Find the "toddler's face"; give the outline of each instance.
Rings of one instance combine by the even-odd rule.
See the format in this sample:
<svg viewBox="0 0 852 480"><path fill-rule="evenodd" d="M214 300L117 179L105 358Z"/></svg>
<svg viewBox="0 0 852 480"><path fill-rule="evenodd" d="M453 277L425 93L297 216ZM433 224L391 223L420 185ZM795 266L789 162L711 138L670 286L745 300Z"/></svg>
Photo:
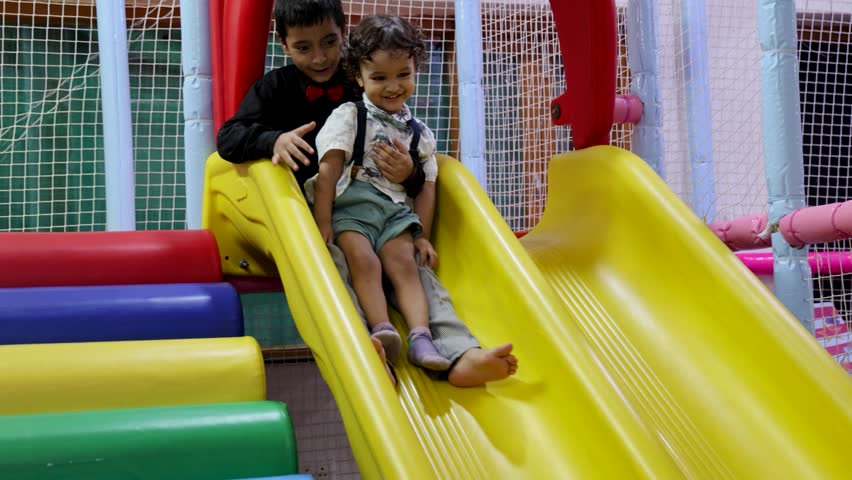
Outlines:
<svg viewBox="0 0 852 480"><path fill-rule="evenodd" d="M292 59L294 64L314 82L321 83L328 81L337 70L341 55L342 33L337 25L329 18L320 23L312 26L288 27L286 37L282 43L284 50Z"/></svg>
<svg viewBox="0 0 852 480"><path fill-rule="evenodd" d="M370 54L370 60L362 62L357 80L359 84L364 90L369 100L378 107L389 113L397 113L402 109L405 102L414 92L415 84L414 78L416 73L413 58L405 51L392 51L378 50Z"/></svg>

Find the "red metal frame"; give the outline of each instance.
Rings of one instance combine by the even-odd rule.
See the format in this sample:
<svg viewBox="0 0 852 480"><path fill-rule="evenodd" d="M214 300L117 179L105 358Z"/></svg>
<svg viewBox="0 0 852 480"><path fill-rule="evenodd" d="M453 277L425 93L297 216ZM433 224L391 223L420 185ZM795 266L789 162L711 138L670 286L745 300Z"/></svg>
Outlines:
<svg viewBox="0 0 852 480"><path fill-rule="evenodd" d="M211 64L213 89L214 131L216 132L226 120L235 114L243 97L254 82L263 76L264 72L269 30L274 0L210 0Z"/></svg>
<svg viewBox="0 0 852 480"><path fill-rule="evenodd" d="M571 124L574 147L578 149L599 145L608 145L615 106L617 54L617 20L614 0L550 0L551 7L560 43L566 80L566 91L550 103L554 124L561 125Z"/></svg>

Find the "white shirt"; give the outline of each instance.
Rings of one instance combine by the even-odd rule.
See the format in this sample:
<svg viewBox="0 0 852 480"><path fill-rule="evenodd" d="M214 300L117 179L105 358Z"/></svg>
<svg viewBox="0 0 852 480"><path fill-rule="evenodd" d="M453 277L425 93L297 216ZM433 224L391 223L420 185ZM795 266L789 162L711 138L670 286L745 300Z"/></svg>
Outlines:
<svg viewBox="0 0 852 480"><path fill-rule="evenodd" d="M372 150L372 145L378 143L392 144L390 138L395 137L405 145L409 146L414 133L405 123L412 118L410 111L406 105L397 114L390 114L378 108L363 95L363 100L367 110L367 123L365 131L364 149L365 153L362 166L356 173L356 179L370 183L397 203L405 203L407 196L403 185L393 183L384 177L368 153ZM354 162L352 157L357 129L357 107L352 101L339 106L331 114L317 136L316 141L317 150L320 161L329 150L342 150L344 154L344 169L337 183L335 198L341 195L351 182L351 173ZM426 181L436 181L438 172L437 163L435 156L436 141L433 132L421 122L415 119L421 128L418 150ZM315 187L317 174L305 183L305 194L311 204L314 200Z"/></svg>

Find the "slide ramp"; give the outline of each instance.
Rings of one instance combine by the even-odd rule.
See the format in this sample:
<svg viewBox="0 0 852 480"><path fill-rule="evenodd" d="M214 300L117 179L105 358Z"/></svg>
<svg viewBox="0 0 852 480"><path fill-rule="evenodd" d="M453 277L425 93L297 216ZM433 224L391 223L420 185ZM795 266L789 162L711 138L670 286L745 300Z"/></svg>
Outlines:
<svg viewBox="0 0 852 480"><path fill-rule="evenodd" d="M512 340L521 365L517 376L481 388L457 389L401 362L399 392L390 387L291 174L265 161L233 166L213 155L207 165L205 223L216 235L226 274L281 275L300 333L310 347L340 409L358 465L365 478L744 478L748 477L843 478L846 469L837 449L852 427L852 382L755 277L750 274L643 162L628 152L609 147L597 147L556 157L551 165L548 203L541 223L519 242L471 175L455 160L442 156L434 241L442 261L437 272L451 294L460 315L486 347Z"/></svg>
<svg viewBox="0 0 852 480"><path fill-rule="evenodd" d="M624 150L611 147L594 147L554 157L549 168L549 192L544 215L537 227L521 240L562 301L567 318L576 323L633 410L661 441L688 478L849 478L848 464L837 449L852 430L852 380L772 294L641 159Z"/></svg>

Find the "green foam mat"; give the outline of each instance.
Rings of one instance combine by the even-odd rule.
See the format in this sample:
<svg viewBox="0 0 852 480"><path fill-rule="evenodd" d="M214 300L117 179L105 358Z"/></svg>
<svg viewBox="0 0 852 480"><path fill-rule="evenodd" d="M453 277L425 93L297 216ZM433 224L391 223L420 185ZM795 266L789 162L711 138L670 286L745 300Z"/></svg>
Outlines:
<svg viewBox="0 0 852 480"><path fill-rule="evenodd" d="M293 474L297 472L295 435L286 406L281 402L263 401L168 407L160 407L30 415L0 416L0 478L10 480L120 479L197 480L219 478L243 478Z"/></svg>

